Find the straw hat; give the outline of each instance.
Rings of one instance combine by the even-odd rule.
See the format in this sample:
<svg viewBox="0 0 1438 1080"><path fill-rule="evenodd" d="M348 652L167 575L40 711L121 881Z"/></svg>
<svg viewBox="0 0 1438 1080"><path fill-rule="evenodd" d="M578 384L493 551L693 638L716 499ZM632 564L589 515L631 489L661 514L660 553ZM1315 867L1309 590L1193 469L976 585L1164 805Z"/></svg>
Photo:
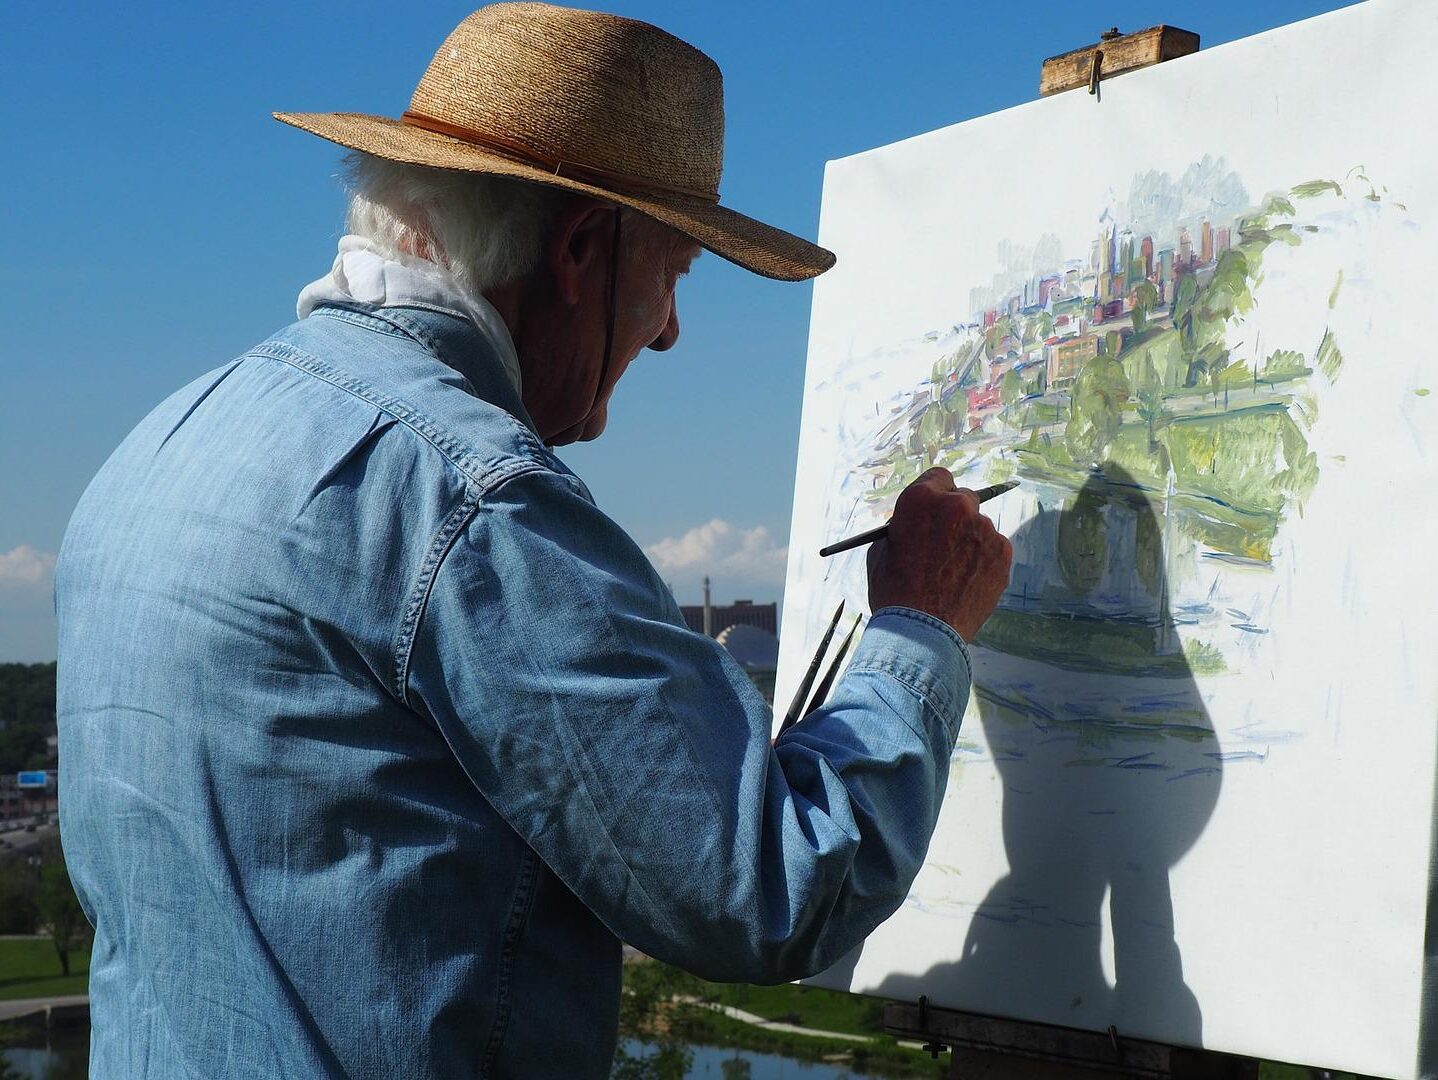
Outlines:
<svg viewBox="0 0 1438 1080"><path fill-rule="evenodd" d="M353 113L274 113L277 119L344 146L396 161L518 178L578 192L628 206L673 227L720 256L761 275L784 280L808 280L834 264L832 252L719 205L723 134L722 76L716 64L703 53L652 25L615 16L536 3L495 3L471 14L451 33L432 60L401 120Z"/></svg>

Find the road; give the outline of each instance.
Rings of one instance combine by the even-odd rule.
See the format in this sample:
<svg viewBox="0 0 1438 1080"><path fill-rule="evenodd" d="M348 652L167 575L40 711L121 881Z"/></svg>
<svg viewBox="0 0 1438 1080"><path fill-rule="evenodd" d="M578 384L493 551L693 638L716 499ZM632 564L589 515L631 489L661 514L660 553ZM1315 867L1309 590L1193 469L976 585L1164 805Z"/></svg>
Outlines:
<svg viewBox="0 0 1438 1080"><path fill-rule="evenodd" d="M0 833L0 858L24 852L28 849L46 840L58 836L58 826L53 824L38 826L34 832L27 832L22 828Z"/></svg>

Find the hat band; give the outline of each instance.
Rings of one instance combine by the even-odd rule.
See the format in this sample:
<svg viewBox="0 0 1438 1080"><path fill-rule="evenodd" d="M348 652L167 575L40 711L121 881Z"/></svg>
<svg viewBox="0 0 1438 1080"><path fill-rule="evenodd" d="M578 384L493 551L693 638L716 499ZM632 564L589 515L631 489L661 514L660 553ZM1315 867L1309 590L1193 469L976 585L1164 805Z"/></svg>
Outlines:
<svg viewBox="0 0 1438 1080"><path fill-rule="evenodd" d="M405 111L400 119L405 124L462 141L492 151L510 159L550 171L556 176L591 184L626 194L680 196L713 204L720 202L717 192L687 188L553 158L516 142L411 111Z"/></svg>

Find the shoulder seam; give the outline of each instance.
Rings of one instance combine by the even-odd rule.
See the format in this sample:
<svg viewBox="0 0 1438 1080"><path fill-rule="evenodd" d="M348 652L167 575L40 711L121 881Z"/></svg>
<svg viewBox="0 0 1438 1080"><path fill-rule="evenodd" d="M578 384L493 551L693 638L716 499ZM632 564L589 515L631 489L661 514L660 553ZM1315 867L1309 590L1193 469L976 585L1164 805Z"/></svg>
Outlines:
<svg viewBox="0 0 1438 1080"><path fill-rule="evenodd" d="M507 459L502 457L488 462L482 461L450 432L428 421L425 416L406 401L381 392L372 385L333 366L294 346L282 342L268 341L251 349L244 355L270 359L283 363L355 396L392 416L432 446L472 483L491 488L515 473L531 467L550 468L548 456L532 432L524 425L506 413L507 422L527 456Z"/></svg>
<svg viewBox="0 0 1438 1080"><path fill-rule="evenodd" d="M433 538L417 573L404 614L396 630L392 654L395 680L394 691L398 700L413 708L408 696L408 682L417 630L422 619L439 572L458 537L477 513L485 497L504 483L520 476L550 471L542 463L524 462L485 487L467 485L464 499L448 514Z"/></svg>

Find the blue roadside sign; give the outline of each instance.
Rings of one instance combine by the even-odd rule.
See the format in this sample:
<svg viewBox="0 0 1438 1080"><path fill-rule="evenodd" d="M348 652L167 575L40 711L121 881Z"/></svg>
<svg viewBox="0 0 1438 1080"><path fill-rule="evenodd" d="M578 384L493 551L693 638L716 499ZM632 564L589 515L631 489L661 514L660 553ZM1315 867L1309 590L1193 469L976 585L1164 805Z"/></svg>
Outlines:
<svg viewBox="0 0 1438 1080"><path fill-rule="evenodd" d="M17 788L45 788L48 782L47 773L43 770L36 771L22 771L17 774Z"/></svg>

